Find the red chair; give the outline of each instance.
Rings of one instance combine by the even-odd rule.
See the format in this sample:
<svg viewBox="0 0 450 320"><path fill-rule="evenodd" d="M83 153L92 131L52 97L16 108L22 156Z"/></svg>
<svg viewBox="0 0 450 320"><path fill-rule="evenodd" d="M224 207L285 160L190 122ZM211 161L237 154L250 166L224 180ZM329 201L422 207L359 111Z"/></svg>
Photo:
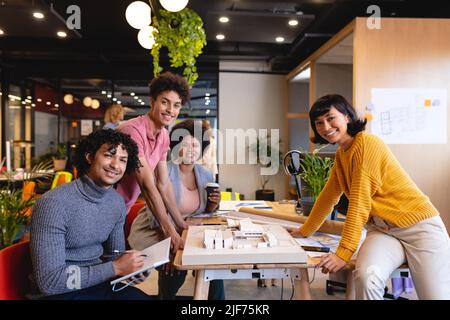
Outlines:
<svg viewBox="0 0 450 320"><path fill-rule="evenodd" d="M29 288L29 279L28 277L32 270L32 267L30 254L29 241L25 241L10 246L0 250L0 300L25 300L26 296L25 295Z"/></svg>
<svg viewBox="0 0 450 320"><path fill-rule="evenodd" d="M131 227L134 220L137 216L140 210L144 207L145 203L146 202L140 201L138 201L134 204L133 204L128 213L126 217L126 219L124 227L125 241L127 249L131 248L130 247L127 240L128 236L129 236Z"/></svg>

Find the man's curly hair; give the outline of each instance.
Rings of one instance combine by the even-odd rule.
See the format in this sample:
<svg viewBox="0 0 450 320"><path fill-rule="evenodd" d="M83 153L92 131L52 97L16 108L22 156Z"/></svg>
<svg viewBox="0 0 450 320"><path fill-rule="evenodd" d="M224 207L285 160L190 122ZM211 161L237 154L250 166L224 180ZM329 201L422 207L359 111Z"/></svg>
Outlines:
<svg viewBox="0 0 450 320"><path fill-rule="evenodd" d="M155 101L160 94L165 91L175 91L180 97L183 105L190 100L190 95L189 86L185 78L179 75L167 71L155 78L151 80L149 87L150 91L150 95Z"/></svg>
<svg viewBox="0 0 450 320"><path fill-rule="evenodd" d="M101 129L90 134L79 143L76 149L74 159L74 163L79 173L80 177L88 173L91 165L87 162L86 155L87 154L95 155L102 145L106 144L112 148L117 148L120 144L127 151L128 155L127 167L125 173L129 174L140 168L141 164L138 158L138 148L136 144L129 135L121 132L110 129Z"/></svg>

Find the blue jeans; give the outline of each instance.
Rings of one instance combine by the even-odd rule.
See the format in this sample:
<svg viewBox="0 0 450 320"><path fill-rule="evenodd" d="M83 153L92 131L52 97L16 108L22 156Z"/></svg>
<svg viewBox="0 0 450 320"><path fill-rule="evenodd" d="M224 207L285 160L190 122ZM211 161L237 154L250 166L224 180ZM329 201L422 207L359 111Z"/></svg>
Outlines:
<svg viewBox="0 0 450 320"><path fill-rule="evenodd" d="M173 275L165 274L164 270L158 268L159 274L158 279L159 293L158 297L162 300L174 300L179 289L185 281L186 276L187 272L185 271L174 270ZM210 287L208 297L209 300L225 300L225 293L223 280L211 280L210 283Z"/></svg>
<svg viewBox="0 0 450 320"><path fill-rule="evenodd" d="M41 299L50 300L152 300L152 297L146 294L142 291L132 286L129 286L118 292L113 292L109 281L107 281L91 287L66 293L44 297Z"/></svg>

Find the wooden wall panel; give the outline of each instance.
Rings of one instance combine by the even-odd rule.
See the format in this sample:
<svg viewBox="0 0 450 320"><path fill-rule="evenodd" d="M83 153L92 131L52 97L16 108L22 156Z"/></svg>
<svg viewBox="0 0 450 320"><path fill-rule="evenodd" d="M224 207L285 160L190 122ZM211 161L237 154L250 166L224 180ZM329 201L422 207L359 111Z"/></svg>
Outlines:
<svg viewBox="0 0 450 320"><path fill-rule="evenodd" d="M440 19L414 19L382 18L380 30L371 30L366 28L366 18L358 18L356 22L354 45L354 99L355 105L361 113L370 102L371 96L371 88L447 88L447 110L450 102L450 20ZM449 231L450 229L450 131L447 128L447 145L390 145L391 149L405 169L424 193L428 195L440 213ZM447 111L447 127L450 125L450 112Z"/></svg>

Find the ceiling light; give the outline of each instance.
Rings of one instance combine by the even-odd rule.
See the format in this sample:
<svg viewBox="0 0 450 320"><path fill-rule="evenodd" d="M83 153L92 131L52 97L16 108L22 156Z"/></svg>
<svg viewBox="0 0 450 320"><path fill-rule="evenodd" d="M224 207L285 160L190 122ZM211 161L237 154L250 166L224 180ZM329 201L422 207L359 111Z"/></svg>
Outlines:
<svg viewBox="0 0 450 320"><path fill-rule="evenodd" d="M222 34L217 34L216 37L216 39L221 40L225 39L225 36Z"/></svg>
<svg viewBox="0 0 450 320"><path fill-rule="evenodd" d="M74 100L73 95L69 94L65 94L67 95L64 95L63 100L66 104L73 104Z"/></svg>
<svg viewBox="0 0 450 320"><path fill-rule="evenodd" d="M86 107L91 107L93 101L91 97L88 96L84 98L83 101L83 105Z"/></svg>
<svg viewBox="0 0 450 320"><path fill-rule="evenodd" d="M38 98L37 97L37 102L42 102L42 99Z"/></svg>
<svg viewBox="0 0 450 320"><path fill-rule="evenodd" d="M291 26L297 26L298 24L298 20L294 19L292 19L288 21L288 24Z"/></svg>
<svg viewBox="0 0 450 320"><path fill-rule="evenodd" d="M229 18L224 16L222 17L220 17L219 20L221 23L225 23L229 22Z"/></svg>
<svg viewBox="0 0 450 320"><path fill-rule="evenodd" d="M36 106L33 102L31 105L32 107L36 107Z"/></svg>
<svg viewBox="0 0 450 320"><path fill-rule="evenodd" d="M157 30L151 26L144 26L139 32L137 36L139 44L144 48L147 49L151 49L155 43L155 38L154 40L153 32L156 31L157 33Z"/></svg>
<svg viewBox="0 0 450 320"><path fill-rule="evenodd" d="M52 102L48 101L47 100L46 105L51 105L51 103Z"/></svg>
<svg viewBox="0 0 450 320"><path fill-rule="evenodd" d="M32 99L32 97L28 95L27 98L28 99Z"/></svg>
<svg viewBox="0 0 450 320"><path fill-rule="evenodd" d="M115 97L111 100L116 101L117 101L117 98Z"/></svg>
<svg viewBox="0 0 450 320"><path fill-rule="evenodd" d="M58 31L57 34L58 37L63 38L67 37L67 33L63 31Z"/></svg>
<svg viewBox="0 0 450 320"><path fill-rule="evenodd" d="M141 105L145 105L145 103L143 102L141 102Z"/></svg>
<svg viewBox="0 0 450 320"><path fill-rule="evenodd" d="M57 108L59 107L59 104L57 104L53 105Z"/></svg>
<svg viewBox="0 0 450 320"><path fill-rule="evenodd" d="M99 100L95 99L93 99L91 104L91 108L93 109L97 109L100 107L100 103Z"/></svg>
<svg viewBox="0 0 450 320"><path fill-rule="evenodd" d="M35 11L37 12L33 12L33 17L35 17L37 19L43 19L45 17L43 13L41 12Z"/></svg>
<svg viewBox="0 0 450 320"><path fill-rule="evenodd" d="M188 3L188 0L160 0L160 2L163 8L167 10L167 11L176 12L180 11L186 7Z"/></svg>
<svg viewBox="0 0 450 320"><path fill-rule="evenodd" d="M109 94L108 93L107 98L111 98L112 96L113 95Z"/></svg>
<svg viewBox="0 0 450 320"><path fill-rule="evenodd" d="M125 16L127 21L130 26L136 29L142 29L142 28L150 25L151 21L151 10L150 6L146 3L142 1L135 1L130 4L126 9Z"/></svg>
<svg viewBox="0 0 450 320"><path fill-rule="evenodd" d="M0 30L0 36L5 34L4 33L4 32L1 28Z"/></svg>
<svg viewBox="0 0 450 320"><path fill-rule="evenodd" d="M27 103L24 101L20 102L24 105Z"/></svg>
<svg viewBox="0 0 450 320"><path fill-rule="evenodd" d="M101 94L106 94L107 92L103 90L102 92L101 90Z"/></svg>
<svg viewBox="0 0 450 320"><path fill-rule="evenodd" d="M121 105L119 104L123 103L119 100L118 99L117 104Z"/></svg>
<svg viewBox="0 0 450 320"><path fill-rule="evenodd" d="M210 96L210 93L205 93L205 96L208 97Z"/></svg>
<svg viewBox="0 0 450 320"><path fill-rule="evenodd" d="M132 92L131 91L130 96L135 96L135 94L136 93Z"/></svg>
<svg viewBox="0 0 450 320"><path fill-rule="evenodd" d="M276 37L275 41L276 39L276 42L282 43L280 42L284 42L285 38L284 40L284 37L278 36L280 37Z"/></svg>
<svg viewBox="0 0 450 320"><path fill-rule="evenodd" d="M210 109L207 109L206 112L206 114L209 114L210 113Z"/></svg>
<svg viewBox="0 0 450 320"><path fill-rule="evenodd" d="M135 101L136 100L140 98L138 96L134 96Z"/></svg>

